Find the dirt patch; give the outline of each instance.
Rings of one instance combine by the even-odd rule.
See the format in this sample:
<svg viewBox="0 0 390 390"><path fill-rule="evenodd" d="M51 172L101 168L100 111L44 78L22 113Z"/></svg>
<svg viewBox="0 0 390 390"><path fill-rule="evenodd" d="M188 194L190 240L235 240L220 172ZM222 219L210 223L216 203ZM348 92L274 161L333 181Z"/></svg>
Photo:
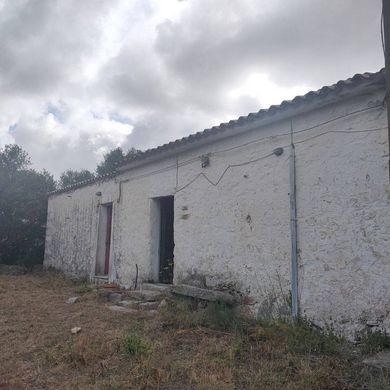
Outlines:
<svg viewBox="0 0 390 390"><path fill-rule="evenodd" d="M143 318L142 315L112 312L106 308L110 304L94 291L57 275L45 274L39 276L33 275L11 276L0 275L0 389L269 389L390 389L387 373L382 370L370 371L355 359L340 356L316 355L286 352L283 338L259 326L251 329L250 333L240 333L218 330L183 322L179 316L177 320L171 315L169 322L161 313L152 318ZM70 305L65 301L79 291L80 301ZM72 334L70 329L76 326L82 328L80 333Z"/></svg>

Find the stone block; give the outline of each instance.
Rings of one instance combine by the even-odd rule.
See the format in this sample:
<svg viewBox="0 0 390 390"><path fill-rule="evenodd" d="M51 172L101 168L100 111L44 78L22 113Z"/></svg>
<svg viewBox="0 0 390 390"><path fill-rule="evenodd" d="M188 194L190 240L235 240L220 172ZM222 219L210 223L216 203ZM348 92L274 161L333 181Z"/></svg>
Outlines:
<svg viewBox="0 0 390 390"><path fill-rule="evenodd" d="M210 290L192 286L188 285L180 284L181 285L176 285L172 287L172 293L183 296L186 296L202 300L210 301L214 302L218 301L223 302L227 304L231 304L231 305L240 303L239 299L232 295L226 292Z"/></svg>
<svg viewBox="0 0 390 390"><path fill-rule="evenodd" d="M138 290L134 291L130 291L126 293L127 296L134 299L144 301L154 301L158 300L162 296L161 292L157 291L145 290Z"/></svg>

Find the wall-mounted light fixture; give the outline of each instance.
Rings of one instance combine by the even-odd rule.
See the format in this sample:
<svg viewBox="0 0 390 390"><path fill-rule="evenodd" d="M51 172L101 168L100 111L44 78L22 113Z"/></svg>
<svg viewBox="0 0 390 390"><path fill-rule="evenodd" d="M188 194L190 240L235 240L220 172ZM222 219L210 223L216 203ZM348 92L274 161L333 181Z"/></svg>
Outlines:
<svg viewBox="0 0 390 390"><path fill-rule="evenodd" d="M210 165L210 159L209 155L202 155L201 158L201 164L202 168L205 168Z"/></svg>
<svg viewBox="0 0 390 390"><path fill-rule="evenodd" d="M274 148L273 153L277 156L279 156L283 154L284 150L282 147L279 147L275 149Z"/></svg>

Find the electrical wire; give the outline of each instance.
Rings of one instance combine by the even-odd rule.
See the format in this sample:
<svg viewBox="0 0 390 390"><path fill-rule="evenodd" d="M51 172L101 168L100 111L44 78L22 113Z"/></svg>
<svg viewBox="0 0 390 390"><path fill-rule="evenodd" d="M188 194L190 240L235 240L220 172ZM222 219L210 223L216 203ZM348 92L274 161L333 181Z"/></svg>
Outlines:
<svg viewBox="0 0 390 390"><path fill-rule="evenodd" d="M218 185L229 169L237 167L243 166L254 163L274 155L274 153L273 152L264 156L251 160L242 163L234 164L229 164L225 169L219 178L216 182L213 182L207 175L202 172L195 176L195 178L188 183L186 185L175 191L175 193L177 193L183 190L196 181L199 177L203 176L211 185L216 186Z"/></svg>
<svg viewBox="0 0 390 390"><path fill-rule="evenodd" d="M294 135L309 131L336 121L341 119L372 110L378 108L383 108L383 103L377 105L357 110L350 113L338 116L326 121L322 122L310 127L296 131L294 131ZM281 137L288 136L292 135L289 132L258 138L254 140L232 147L208 153L209 156L213 156L222 153L227 152L251 145L251 144L255 144L266 139L275 139ZM152 175L164 172L171 169L177 169L197 161L199 160L199 157L195 157L179 163L175 162L175 163L166 167L131 178L130 180L142 178Z"/></svg>
<svg viewBox="0 0 390 390"><path fill-rule="evenodd" d="M304 129L298 130L293 132L294 134L298 134L315 129L316 128L323 126L338 120L343 119L350 116L361 113L378 108L383 108L383 103L367 108L357 110L350 113L339 116ZM280 137L291 136L291 131L288 132L264 137L239 145L230 148L209 153L210 156L225 152L227 152L259 142L265 139L270 139L270 138L274 139Z"/></svg>
<svg viewBox="0 0 390 390"><path fill-rule="evenodd" d="M388 128L386 127L382 127L380 128L374 128L359 130L331 130L312 136L300 141L295 141L294 144L300 144L322 136L331 133L337 134L338 133L344 134L355 133L364 133L380 131ZM150 172L130 178L128 181L131 181L143 178L174 169L188 164L189 161L191 162L198 161L199 157L188 160L184 163L178 165L176 164L172 165ZM270 153L265 156L239 164L231 164L226 168L221 177L217 181L217 186L223 177L226 173L226 171L233 167L245 165L256 162L264 158L272 156L275 153ZM212 180L210 179L202 172L197 175L191 182L191 183L195 181L198 177L202 176L208 181L213 184ZM258 139L249 143L244 144L247 146L250 144L258 142ZM281 147L284 148L288 147L291 144L287 144ZM285 135L290 135L290 133L286 133ZM303 130L299 131L299 132L303 132ZM296 135L298 132L294 132ZM180 187L180 191L182 190ZM175 191L178 192L179 190Z"/></svg>
<svg viewBox="0 0 390 390"><path fill-rule="evenodd" d="M381 127L379 128L375 128L360 130L332 130L322 133L312 136L300 141L295 141L294 144L298 144L306 142L319 137L326 134L335 133L347 134L352 133L364 133L380 131L388 128L386 127Z"/></svg>
<svg viewBox="0 0 390 390"><path fill-rule="evenodd" d="M213 182L207 175L202 172L197 175L188 183L182 187L175 191L175 193L182 191L194 182L201 176L205 178L208 182L214 186L217 186L225 175L229 169L246 165L254 163L264 159L270 157L276 153L272 152L264 156L238 164L229 164L225 169L217 181ZM294 145L303 143L327 134L334 133L363 133L380 131L388 128L384 127L382 128L378 128L362 130L350 131L345 131L341 130L339 131L331 130L308 138L300 141L294 142ZM282 148L286 148L292 144L288 144L281 147Z"/></svg>

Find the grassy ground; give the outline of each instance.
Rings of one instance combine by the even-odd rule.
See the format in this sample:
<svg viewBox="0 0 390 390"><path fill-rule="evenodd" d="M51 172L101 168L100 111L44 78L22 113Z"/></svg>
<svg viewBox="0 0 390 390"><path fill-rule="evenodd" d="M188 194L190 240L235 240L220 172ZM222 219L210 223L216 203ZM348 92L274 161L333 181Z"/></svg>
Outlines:
<svg viewBox="0 0 390 390"><path fill-rule="evenodd" d="M319 332L305 323L293 326L280 322L244 322L227 308L216 305L197 310L185 301L172 301L158 316L151 318L113 312L104 307L108 304L87 287L68 280L58 275L45 275L0 276L0 389L287 389L390 389L389 373L379 369L370 369L361 364L362 350L337 339L330 333ZM70 305L65 303L66 299L75 295L81 296L80 302ZM82 328L81 333L74 335L69 330L76 325ZM365 343L365 348L370 352L370 343Z"/></svg>

